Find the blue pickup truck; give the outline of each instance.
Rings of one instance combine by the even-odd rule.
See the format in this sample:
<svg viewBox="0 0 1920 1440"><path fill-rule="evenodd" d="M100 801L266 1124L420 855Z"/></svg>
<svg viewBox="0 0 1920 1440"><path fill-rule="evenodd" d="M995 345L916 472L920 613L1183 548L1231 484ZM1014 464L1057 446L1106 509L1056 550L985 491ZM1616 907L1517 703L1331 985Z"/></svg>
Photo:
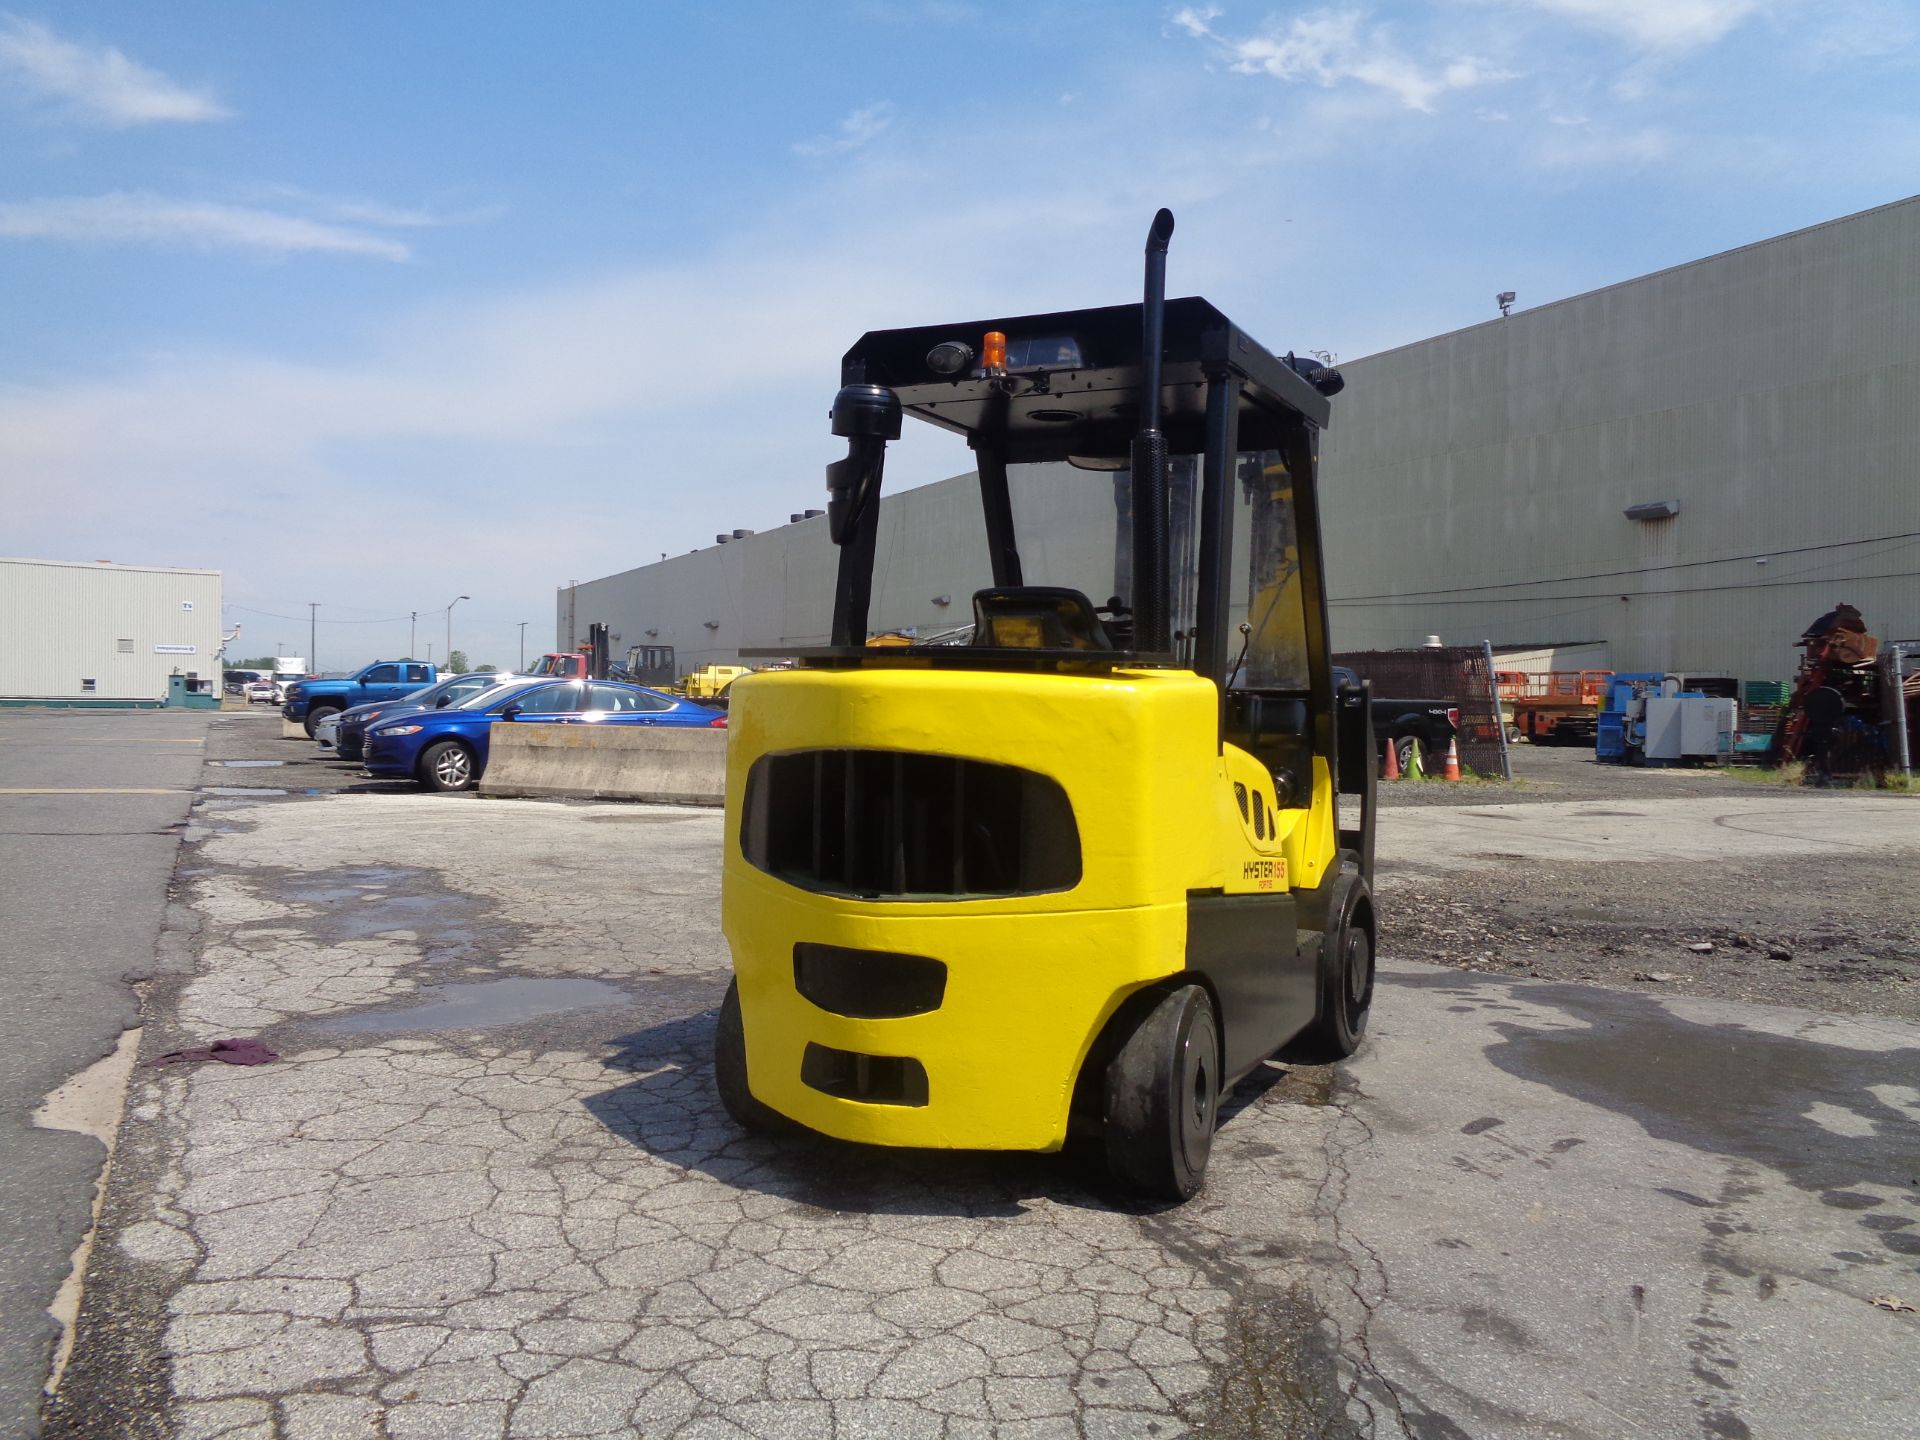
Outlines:
<svg viewBox="0 0 1920 1440"><path fill-rule="evenodd" d="M283 718L301 724L310 738L321 720L332 714L372 702L394 700L436 683L440 676L433 664L410 660L374 662L347 678L303 680L290 686L282 712Z"/></svg>

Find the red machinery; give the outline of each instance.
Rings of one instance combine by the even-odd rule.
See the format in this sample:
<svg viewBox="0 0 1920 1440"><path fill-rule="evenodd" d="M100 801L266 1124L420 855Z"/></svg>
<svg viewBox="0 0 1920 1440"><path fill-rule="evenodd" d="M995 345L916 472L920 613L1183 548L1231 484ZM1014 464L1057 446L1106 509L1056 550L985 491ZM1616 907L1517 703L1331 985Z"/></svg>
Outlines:
<svg viewBox="0 0 1920 1440"><path fill-rule="evenodd" d="M1501 705L1512 707L1513 726L1529 740L1539 743L1592 745L1596 739L1598 714L1603 705L1612 670L1595 669L1536 673L1516 671L1498 671L1496 678Z"/></svg>
<svg viewBox="0 0 1920 1440"><path fill-rule="evenodd" d="M1884 772L1888 754L1880 724L1881 699L1878 666L1879 641L1869 634L1858 608L1843 602L1814 622L1796 642L1803 652L1792 692L1780 716L1766 758L1769 765L1805 760L1811 775L1820 779Z"/></svg>
<svg viewBox="0 0 1920 1440"><path fill-rule="evenodd" d="M529 670L528 674L567 679L609 679L608 627L599 621L589 625L589 642L569 652L550 652L543 654Z"/></svg>

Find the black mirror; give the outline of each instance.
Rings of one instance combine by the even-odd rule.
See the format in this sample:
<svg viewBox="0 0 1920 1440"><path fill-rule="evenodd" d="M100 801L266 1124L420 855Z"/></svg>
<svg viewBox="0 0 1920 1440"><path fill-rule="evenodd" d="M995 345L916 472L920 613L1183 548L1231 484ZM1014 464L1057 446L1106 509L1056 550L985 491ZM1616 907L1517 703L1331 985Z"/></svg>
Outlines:
<svg viewBox="0 0 1920 1440"><path fill-rule="evenodd" d="M445 708L451 703L452 697L449 695L441 695L436 702L436 708Z"/></svg>
<svg viewBox="0 0 1920 1440"><path fill-rule="evenodd" d="M505 706L500 713L503 720L511 721L517 718L522 712L523 707L516 703Z"/></svg>

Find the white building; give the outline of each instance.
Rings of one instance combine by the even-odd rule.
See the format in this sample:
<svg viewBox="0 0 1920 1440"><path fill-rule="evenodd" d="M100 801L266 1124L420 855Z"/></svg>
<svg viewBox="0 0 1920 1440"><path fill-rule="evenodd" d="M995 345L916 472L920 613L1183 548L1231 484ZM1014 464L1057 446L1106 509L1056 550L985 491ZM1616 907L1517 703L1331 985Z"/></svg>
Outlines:
<svg viewBox="0 0 1920 1440"><path fill-rule="evenodd" d="M218 571L121 564L0 558L0 700L165 700L173 671L220 682L222 578Z"/></svg>

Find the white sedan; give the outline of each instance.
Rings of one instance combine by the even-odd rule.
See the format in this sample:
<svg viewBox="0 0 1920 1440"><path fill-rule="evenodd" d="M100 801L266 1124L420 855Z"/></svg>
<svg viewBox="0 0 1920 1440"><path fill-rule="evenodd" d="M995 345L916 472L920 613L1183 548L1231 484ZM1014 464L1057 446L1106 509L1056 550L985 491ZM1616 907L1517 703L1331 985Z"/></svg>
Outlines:
<svg viewBox="0 0 1920 1440"><path fill-rule="evenodd" d="M336 744L340 713L336 711L326 715L315 725L313 737L320 748L334 748Z"/></svg>

